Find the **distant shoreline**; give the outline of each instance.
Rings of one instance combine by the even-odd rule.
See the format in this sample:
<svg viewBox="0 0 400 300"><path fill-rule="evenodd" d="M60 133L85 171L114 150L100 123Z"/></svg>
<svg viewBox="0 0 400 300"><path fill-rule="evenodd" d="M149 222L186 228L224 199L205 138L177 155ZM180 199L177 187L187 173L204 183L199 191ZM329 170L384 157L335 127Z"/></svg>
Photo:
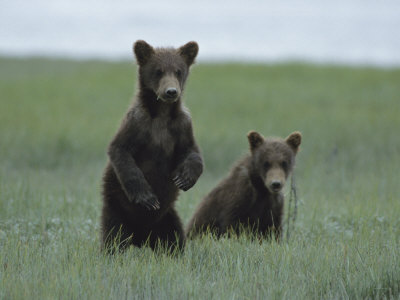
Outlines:
<svg viewBox="0 0 400 300"><path fill-rule="evenodd" d="M394 63L359 62L349 61L319 61L310 59L292 58L285 58L273 60L252 59L226 58L201 58L197 60L197 64L208 65L206 64L221 65L266 65L264 66L273 65L307 65L334 67L374 68L383 69L400 69L400 62ZM36 55L28 54L16 55L8 53L2 53L0 50L0 64L2 60L35 60L58 61L89 62L118 63L131 63L135 65L134 57L112 57L90 56L80 56L58 55Z"/></svg>

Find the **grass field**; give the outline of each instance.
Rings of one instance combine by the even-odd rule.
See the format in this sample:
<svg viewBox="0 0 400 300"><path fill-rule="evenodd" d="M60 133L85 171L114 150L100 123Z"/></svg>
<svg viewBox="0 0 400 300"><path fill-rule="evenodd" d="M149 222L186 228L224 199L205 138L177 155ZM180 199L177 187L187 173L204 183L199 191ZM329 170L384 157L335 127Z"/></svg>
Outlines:
<svg viewBox="0 0 400 300"><path fill-rule="evenodd" d="M230 64L199 64L193 68L184 96L193 118L195 134L204 156L206 167L204 173L194 188L180 196L177 206L183 221L187 222L199 201L227 172L234 161L248 151L246 133L253 128L267 136L286 136L294 130L303 132L303 143L297 159L296 178L300 202L296 226L289 241L254 243L247 237L216 240L211 237L188 242L185 254L179 258L156 256L148 249L130 249L124 254L108 257L99 252L100 180L106 161L106 148L130 102L136 88L136 70L133 62L110 63L94 61L72 61L37 59L13 59L1 58L0 66L0 299L317 299L400 298L400 69L386 70L366 67L318 66L303 64L252 65Z"/></svg>

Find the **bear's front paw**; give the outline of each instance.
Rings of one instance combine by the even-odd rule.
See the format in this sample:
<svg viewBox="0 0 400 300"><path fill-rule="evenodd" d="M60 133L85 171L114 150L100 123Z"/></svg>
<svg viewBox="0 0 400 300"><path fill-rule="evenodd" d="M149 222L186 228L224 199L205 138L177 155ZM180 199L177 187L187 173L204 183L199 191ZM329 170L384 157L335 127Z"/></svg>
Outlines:
<svg viewBox="0 0 400 300"><path fill-rule="evenodd" d="M174 177L173 176L173 180L176 186L180 189L184 191L186 191L190 189L196 183L198 176L195 176L187 167L183 166L176 172L176 173Z"/></svg>
<svg viewBox="0 0 400 300"><path fill-rule="evenodd" d="M134 202L145 207L149 210L156 210L160 208L160 204L156 196L151 192L143 192L141 193L136 195L135 198Z"/></svg>

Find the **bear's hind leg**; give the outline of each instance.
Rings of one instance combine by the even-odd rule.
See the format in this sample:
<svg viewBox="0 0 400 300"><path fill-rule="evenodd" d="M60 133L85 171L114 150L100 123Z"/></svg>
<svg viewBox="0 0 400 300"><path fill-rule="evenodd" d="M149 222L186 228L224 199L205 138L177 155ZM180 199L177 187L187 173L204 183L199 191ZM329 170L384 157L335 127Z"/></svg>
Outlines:
<svg viewBox="0 0 400 300"><path fill-rule="evenodd" d="M103 212L101 218L101 238L102 248L108 253L112 254L118 251L122 251L132 244L132 234L127 227L123 225L120 219L115 215L114 215L108 210L103 209Z"/></svg>
<svg viewBox="0 0 400 300"><path fill-rule="evenodd" d="M182 223L176 211L172 208L160 221L155 224L151 231L151 235L149 240L150 246L153 250L158 250L165 249L170 254L174 254L176 251L183 252L185 245L185 236Z"/></svg>

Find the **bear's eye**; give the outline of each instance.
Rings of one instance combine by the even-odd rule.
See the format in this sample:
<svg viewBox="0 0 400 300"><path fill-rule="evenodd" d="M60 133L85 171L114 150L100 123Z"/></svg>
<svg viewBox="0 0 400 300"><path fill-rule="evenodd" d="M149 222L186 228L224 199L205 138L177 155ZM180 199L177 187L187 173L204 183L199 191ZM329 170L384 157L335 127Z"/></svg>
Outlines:
<svg viewBox="0 0 400 300"><path fill-rule="evenodd" d="M161 77L163 75L163 71L161 69L157 69L155 73L155 74L157 77Z"/></svg>
<svg viewBox="0 0 400 300"><path fill-rule="evenodd" d="M181 77L182 73L182 71L180 70L176 70L176 72L175 72L177 77Z"/></svg>
<svg viewBox="0 0 400 300"><path fill-rule="evenodd" d="M287 170L288 166L288 163L286 161L282 161L284 162L281 162L281 167L285 170Z"/></svg>
<svg viewBox="0 0 400 300"><path fill-rule="evenodd" d="M264 165L264 169L266 170L270 168L270 166L269 162L265 162Z"/></svg>

